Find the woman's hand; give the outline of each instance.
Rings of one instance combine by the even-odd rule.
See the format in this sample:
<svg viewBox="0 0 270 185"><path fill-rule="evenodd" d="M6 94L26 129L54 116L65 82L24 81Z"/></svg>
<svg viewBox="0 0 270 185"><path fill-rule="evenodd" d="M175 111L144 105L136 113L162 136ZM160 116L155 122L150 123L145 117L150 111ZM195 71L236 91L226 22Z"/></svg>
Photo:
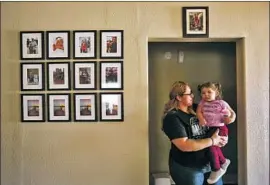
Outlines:
<svg viewBox="0 0 270 185"><path fill-rule="evenodd" d="M228 107L228 109L230 113L230 115L228 116L224 116L224 119L223 120L225 124L229 124L234 122L236 118L236 114L233 110L233 109L230 108L232 107Z"/></svg>
<svg viewBox="0 0 270 185"><path fill-rule="evenodd" d="M211 138L213 142L213 146L215 146L222 147L226 145L228 141L228 136L221 136L217 135L219 134L219 129L217 129L213 135L212 134Z"/></svg>

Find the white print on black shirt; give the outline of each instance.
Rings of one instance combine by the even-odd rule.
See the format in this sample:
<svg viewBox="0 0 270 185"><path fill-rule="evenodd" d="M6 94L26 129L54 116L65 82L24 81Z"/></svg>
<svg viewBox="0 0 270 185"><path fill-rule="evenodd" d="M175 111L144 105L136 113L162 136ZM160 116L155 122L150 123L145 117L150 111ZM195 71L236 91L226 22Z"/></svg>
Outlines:
<svg viewBox="0 0 270 185"><path fill-rule="evenodd" d="M190 120L191 136L191 138L196 139L206 138L205 137L208 130L208 127L203 127L199 125L199 122L197 118L195 117L191 117Z"/></svg>

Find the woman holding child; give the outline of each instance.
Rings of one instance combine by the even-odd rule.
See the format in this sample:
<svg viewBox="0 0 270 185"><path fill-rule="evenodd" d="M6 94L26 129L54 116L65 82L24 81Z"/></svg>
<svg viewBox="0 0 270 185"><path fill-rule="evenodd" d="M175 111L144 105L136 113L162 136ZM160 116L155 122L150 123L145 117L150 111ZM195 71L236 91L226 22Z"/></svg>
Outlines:
<svg viewBox="0 0 270 185"><path fill-rule="evenodd" d="M219 136L219 132L218 128L210 138L208 135L208 126L201 126L196 116L196 112L197 106L193 102L194 96L188 84L181 81L176 81L173 85L169 94L169 101L165 104L162 129L171 142L171 147L169 157L169 166L170 174L177 185L206 185L210 175L211 169L207 156L208 148L212 146L221 147L226 145L228 141L228 136ZM224 116L223 122L227 124L234 122L236 115L234 111L228 106L229 115ZM219 178L212 184L217 185L222 185L223 183L221 178Z"/></svg>

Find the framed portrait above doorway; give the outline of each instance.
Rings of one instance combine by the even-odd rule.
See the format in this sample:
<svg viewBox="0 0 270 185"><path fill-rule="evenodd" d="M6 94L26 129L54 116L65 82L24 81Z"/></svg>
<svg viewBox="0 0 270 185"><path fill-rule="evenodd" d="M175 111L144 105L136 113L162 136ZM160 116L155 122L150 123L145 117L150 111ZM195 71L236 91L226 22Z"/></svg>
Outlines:
<svg viewBox="0 0 270 185"><path fill-rule="evenodd" d="M195 38L204 37L209 37L209 14L208 7L183 7L182 10L182 23L183 33L183 37Z"/></svg>

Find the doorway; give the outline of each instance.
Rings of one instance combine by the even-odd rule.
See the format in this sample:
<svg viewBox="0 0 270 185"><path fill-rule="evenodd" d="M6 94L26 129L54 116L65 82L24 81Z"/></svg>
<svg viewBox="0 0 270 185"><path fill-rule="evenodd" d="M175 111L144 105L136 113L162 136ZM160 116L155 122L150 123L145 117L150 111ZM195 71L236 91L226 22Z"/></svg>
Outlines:
<svg viewBox="0 0 270 185"><path fill-rule="evenodd" d="M168 140L161 130L161 119L163 107L168 98L169 89L173 82L179 80L188 82L195 94L195 102L199 102L199 95L197 91L197 85L206 81L213 81L220 82L222 86L224 100L228 102L233 109L238 114L237 105L239 94L237 87L241 73L239 70L239 64L236 63L241 57L237 50L239 43L233 41L231 42L149 42L148 47L148 56L149 62L148 66L149 98L149 174L164 172L168 172L168 157L170 146L170 144ZM237 127L239 119L237 119L234 123L228 126L229 130L229 142L223 150L225 156L231 160L231 164L223 178L225 183L238 183L238 163L239 139L238 141ZM150 177L150 185L152 183Z"/></svg>

